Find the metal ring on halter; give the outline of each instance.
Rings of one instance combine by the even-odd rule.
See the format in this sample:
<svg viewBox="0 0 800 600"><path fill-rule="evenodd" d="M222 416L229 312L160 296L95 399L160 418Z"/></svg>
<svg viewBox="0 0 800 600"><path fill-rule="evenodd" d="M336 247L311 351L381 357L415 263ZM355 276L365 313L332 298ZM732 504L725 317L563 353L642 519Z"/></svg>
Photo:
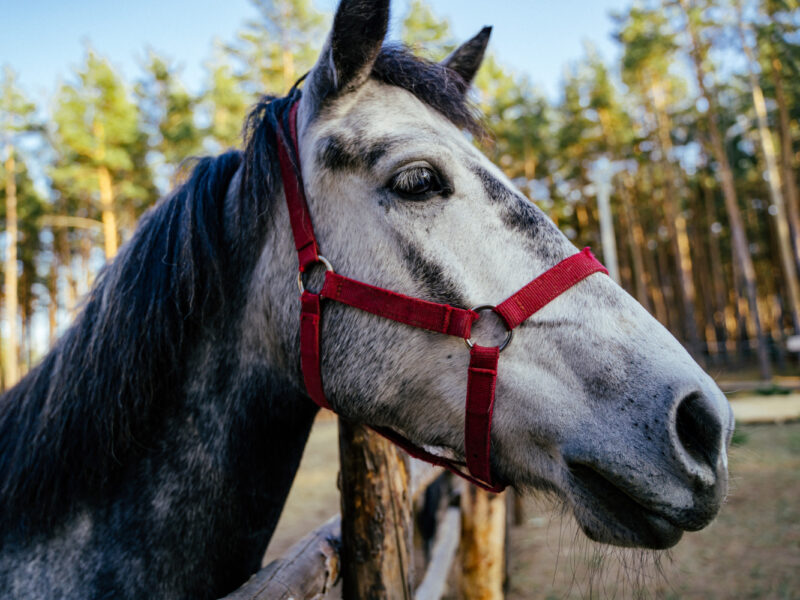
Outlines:
<svg viewBox="0 0 800 600"><path fill-rule="evenodd" d="M505 338L498 348L500 352L506 348L510 342L513 336L513 330L508 325L504 317L497 311L497 307L493 305L485 304L474 307L470 310L474 312L478 312L486 310L490 310L497 315L506 327L507 334ZM475 345L471 338L469 338L464 340L467 345L470 349Z"/></svg>
<svg viewBox="0 0 800 600"><path fill-rule="evenodd" d="M334 270L330 262L326 258L321 255L317 255L317 259L313 264L320 263L324 265L327 271L334 272ZM304 271L299 271L297 278L297 283L301 294L305 292L305 289L302 278Z"/></svg>

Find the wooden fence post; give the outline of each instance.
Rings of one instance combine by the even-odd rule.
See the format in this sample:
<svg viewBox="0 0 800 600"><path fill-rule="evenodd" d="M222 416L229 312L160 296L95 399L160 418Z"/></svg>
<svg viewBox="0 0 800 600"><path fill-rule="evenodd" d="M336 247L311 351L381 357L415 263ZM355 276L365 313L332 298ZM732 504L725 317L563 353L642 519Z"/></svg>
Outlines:
<svg viewBox="0 0 800 600"><path fill-rule="evenodd" d="M414 597L411 590L412 570L412 506L409 490L409 470L408 457L388 441L363 426L351 424L340 418L339 423L339 438L341 477L343 599L348 600L409 600Z"/></svg>
<svg viewBox="0 0 800 600"><path fill-rule="evenodd" d="M503 495L493 494L472 485L466 485L461 497L461 521L462 525L461 550L461 597L465 600L499 600L503 598L506 509L506 501Z"/></svg>

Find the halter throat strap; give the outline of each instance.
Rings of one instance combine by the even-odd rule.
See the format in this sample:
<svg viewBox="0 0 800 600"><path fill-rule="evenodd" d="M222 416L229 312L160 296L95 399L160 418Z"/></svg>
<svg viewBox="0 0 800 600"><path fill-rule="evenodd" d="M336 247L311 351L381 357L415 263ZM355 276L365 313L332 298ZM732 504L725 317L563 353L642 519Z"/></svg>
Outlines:
<svg viewBox="0 0 800 600"><path fill-rule="evenodd" d="M393 430L383 427L372 428L414 457L449 470L488 491L501 492L506 486L494 478L491 467L491 429L499 355L510 339L511 331L551 301L593 273L609 273L587 248L563 260L536 278L497 306L483 306L470 310L408 296L357 281L335 273L331 265L320 253L304 191L300 166L297 126L298 100L289 111L289 140L281 127L278 132L278 155L286 200L299 263L298 283L300 288L300 362L306 390L313 401L323 408L333 410L324 393L320 364L320 328L323 300L335 301L406 325L460 338L466 341L470 349L464 431L465 462L437 455L417 445ZM483 310L492 310L502 319L509 333L502 346L486 347L471 343L471 327ZM315 293L304 289L301 275L318 262L327 267L322 289ZM289 148L294 150L295 161L290 158Z"/></svg>

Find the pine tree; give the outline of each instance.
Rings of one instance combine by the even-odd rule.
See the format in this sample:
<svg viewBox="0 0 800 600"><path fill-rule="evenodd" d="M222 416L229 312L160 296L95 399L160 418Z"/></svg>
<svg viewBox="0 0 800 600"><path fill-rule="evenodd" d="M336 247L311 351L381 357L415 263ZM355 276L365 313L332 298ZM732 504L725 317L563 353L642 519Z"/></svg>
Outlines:
<svg viewBox="0 0 800 600"><path fill-rule="evenodd" d="M733 262L735 271L739 274L740 284L736 287L743 291L749 306L749 311L754 324L761 377L768 380L771 376L771 370L758 305L755 270L737 197L733 172L725 150L722 132L719 127L719 117L716 96L707 84L709 70L707 55L709 46L701 38L700 30L703 26L702 7L690 4L689 0L678 0L678 4L683 14L689 37L689 51L701 97L707 107L705 114L710 140L710 149L717 165L733 242Z"/></svg>
<svg viewBox="0 0 800 600"><path fill-rule="evenodd" d="M240 79L235 76L230 65L220 58L207 66L209 80L206 91L201 99L201 108L206 114L205 119L208 124L203 133L206 141L210 142L212 151L220 151L240 145L242 125L244 120L251 100L247 94L242 88Z"/></svg>
<svg viewBox="0 0 800 600"><path fill-rule="evenodd" d="M149 177L142 175L142 170L147 168L143 158L147 147L137 108L130 98L127 90L108 62L89 50L83 68L77 72L75 80L62 86L57 96L54 117L53 145L58 155L58 160L49 173L62 194L78 198L91 204L85 207L86 217L94 217L98 208L102 219L105 255L108 260L116 254L119 241L118 221L121 210L128 210L134 215L151 194Z"/></svg>
<svg viewBox="0 0 800 600"><path fill-rule="evenodd" d="M6 248L4 280L4 315L8 334L3 349L3 383L6 388L16 383L20 376L19 361L19 331L18 327L19 279L18 263L19 225L19 206L26 208L28 197L24 189L21 197L19 188L20 164L18 164L16 144L20 135L32 129L35 106L27 101L17 86L15 73L9 68L5 68L3 74L2 83L0 87L0 139L5 155L3 166Z"/></svg>
<svg viewBox="0 0 800 600"><path fill-rule="evenodd" d="M798 188L797 174L798 170L792 130L791 106L799 108L797 82L800 76L800 44L791 41L797 38L800 28L793 18L800 9L800 3L796 0L762 0L761 11L765 16L764 22L755 24L758 42L760 63L762 71L769 75L768 84L772 85L772 94L777 106L777 127L780 143L780 167L785 199L793 246L796 268L800 273L800 192Z"/></svg>
<svg viewBox="0 0 800 600"><path fill-rule="evenodd" d="M683 183L679 178L679 172L674 163L674 152L672 136L672 117L670 110L676 98L684 92L681 83L670 74L669 67L675 58L678 45L673 32L669 31L666 16L659 10L634 5L626 16L617 19L619 26L617 38L623 45L622 70L623 81L632 89L636 91L652 120L651 133L652 141L658 149L657 158L661 169L664 216L673 248L678 275L683 312L683 325L682 330L690 350L694 355L699 355L699 336L695 312L696 292L694 282L691 252L683 206Z"/></svg>
<svg viewBox="0 0 800 600"><path fill-rule="evenodd" d="M145 75L136 86L135 91L144 128L148 136L148 145L159 157L159 166L169 185L161 186L164 193L175 184L174 175L179 164L185 159L198 154L202 148L202 132L195 122L195 111L198 99L188 93L178 78L177 69L163 58L150 51L145 68Z"/></svg>
<svg viewBox="0 0 800 600"><path fill-rule="evenodd" d="M18 223L18 239L16 257L18 268L18 287L19 305L22 328L19 342L28 338L28 368L31 362L31 321L41 295L44 279L39 275L38 268L44 248L41 236L41 220L47 209L47 204L36 189L30 176L24 159L18 155L15 165L16 216ZM8 205L5 188L0 188L0 226L8 232Z"/></svg>
<svg viewBox="0 0 800 600"><path fill-rule="evenodd" d="M775 224L777 231L777 242L781 259L788 297L787 307L792 319L795 334L800 333L800 286L798 282L797 273L785 204L782 191L782 186L776 153L771 132L767 120L767 110L763 92L757 71L757 60L747 39L748 27L745 21L740 1L734 0L737 16L737 28L745 56L749 84L757 120L757 130L765 166L764 173L768 185L771 201L775 211Z"/></svg>
<svg viewBox="0 0 800 600"><path fill-rule="evenodd" d="M440 61L453 51L457 45L453 37L449 21L436 15L425 0L411 0L408 11L403 19L400 37L403 43L410 47L416 52L421 54L432 60Z"/></svg>
<svg viewBox="0 0 800 600"><path fill-rule="evenodd" d="M239 66L237 74L242 81L245 89L254 98L266 93L280 95L286 93L299 77L313 66L324 41L327 28L327 18L315 9L311 0L251 0L259 13L260 19L248 21L243 29L238 33L236 41L226 47L227 53Z"/></svg>

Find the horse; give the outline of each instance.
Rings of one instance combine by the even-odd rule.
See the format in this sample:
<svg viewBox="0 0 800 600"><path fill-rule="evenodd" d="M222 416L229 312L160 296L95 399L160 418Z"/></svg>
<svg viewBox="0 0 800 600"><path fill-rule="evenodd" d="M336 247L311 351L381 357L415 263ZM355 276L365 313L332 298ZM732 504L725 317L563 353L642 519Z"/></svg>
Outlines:
<svg viewBox="0 0 800 600"><path fill-rule="evenodd" d="M301 372L296 256L278 151L291 108L297 105L297 168L321 247L339 273L414 297L467 309L484 302L497 302L579 251L472 143L482 128L468 93L489 41L488 27L439 63L415 57L408 49L385 42L390 0L341 0L320 57L303 84L284 97L263 97L245 120L243 149L199 160L186 180L144 215L134 235L99 275L74 323L38 365L0 398L0 589L4 598L216 598L234 590L257 570L281 512L317 411ZM551 492L569 506L583 531L594 541L623 546L664 549L713 520L727 493L726 451L734 427L727 399L676 339L611 279L597 272L566 291L518 327L501 360L491 432L491 474L519 490ZM339 303L325 303L321 324L320 369L326 400L343 418L396 432L417 445L463 457L467 350L461 340L399 323ZM477 335L484 344L506 334L501 321L487 317Z"/></svg>

